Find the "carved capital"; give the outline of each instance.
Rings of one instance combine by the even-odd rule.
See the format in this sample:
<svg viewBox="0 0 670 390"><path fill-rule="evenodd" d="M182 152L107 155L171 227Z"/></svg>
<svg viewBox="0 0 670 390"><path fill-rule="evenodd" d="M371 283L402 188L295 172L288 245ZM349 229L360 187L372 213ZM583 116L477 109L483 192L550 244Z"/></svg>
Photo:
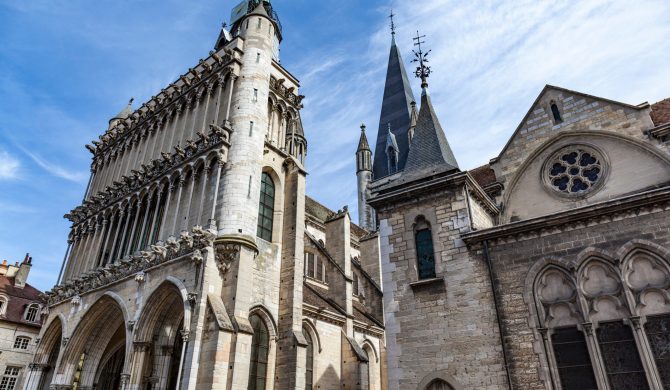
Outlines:
<svg viewBox="0 0 670 390"><path fill-rule="evenodd" d="M184 342L188 342L189 341L190 333L191 333L190 330L180 330L181 335Z"/></svg>
<svg viewBox="0 0 670 390"><path fill-rule="evenodd" d="M146 275L145 272L141 271L135 275L134 280L139 284L143 283L146 279Z"/></svg>
<svg viewBox="0 0 670 390"><path fill-rule="evenodd" d="M61 341L62 347L68 346L67 345L68 343L70 338L68 337L63 337Z"/></svg>

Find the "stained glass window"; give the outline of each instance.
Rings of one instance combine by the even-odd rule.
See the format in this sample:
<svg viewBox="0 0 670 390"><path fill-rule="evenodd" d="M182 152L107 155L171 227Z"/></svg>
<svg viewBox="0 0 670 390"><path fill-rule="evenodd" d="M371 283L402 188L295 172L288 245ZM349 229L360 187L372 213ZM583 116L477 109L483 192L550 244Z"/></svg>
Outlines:
<svg viewBox="0 0 670 390"><path fill-rule="evenodd" d="M594 390L598 389L593 372L591 361L583 333L575 327L569 327L555 329L551 337L554 354L561 384L564 390Z"/></svg>
<svg viewBox="0 0 670 390"><path fill-rule="evenodd" d="M415 234L415 238L417 255L419 279L433 278L436 276L435 271L435 262L432 238L430 229L423 229L417 231Z"/></svg>
<svg viewBox="0 0 670 390"><path fill-rule="evenodd" d="M269 333L267 328L262 319L257 315L250 316L250 322L254 332L252 337L251 354L248 389L251 390L265 390L266 384L268 358L269 344Z"/></svg>
<svg viewBox="0 0 670 390"><path fill-rule="evenodd" d="M257 226L257 236L262 239L268 241L272 241L272 232L274 208L275 187L271 178L265 171L262 175L260 200L259 203L259 210Z"/></svg>
<svg viewBox="0 0 670 390"><path fill-rule="evenodd" d="M561 152L554 156L547 166L547 178L551 188L560 193L568 195L582 195L591 191L599 182L602 177L603 171L603 167L600 158L595 151L584 149L576 149L572 148Z"/></svg>
<svg viewBox="0 0 670 390"><path fill-rule="evenodd" d="M630 327L621 321L616 321L612 322L606 322L599 325L597 336L601 351L604 364L611 387L615 389L634 390L648 389L647 381L638 350Z"/></svg>
<svg viewBox="0 0 670 390"><path fill-rule="evenodd" d="M665 389L670 389L670 315L648 317L645 327L646 332L652 352L655 361L663 384Z"/></svg>

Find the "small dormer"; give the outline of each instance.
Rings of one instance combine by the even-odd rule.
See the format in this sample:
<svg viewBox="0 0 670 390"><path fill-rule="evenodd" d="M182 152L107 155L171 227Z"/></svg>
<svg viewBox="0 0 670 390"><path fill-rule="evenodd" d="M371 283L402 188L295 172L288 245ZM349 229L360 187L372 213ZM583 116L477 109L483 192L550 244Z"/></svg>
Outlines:
<svg viewBox="0 0 670 390"><path fill-rule="evenodd" d="M398 171L398 162L399 150L395 135L391 131L390 125L389 123L385 150L387 158L388 172L390 176Z"/></svg>

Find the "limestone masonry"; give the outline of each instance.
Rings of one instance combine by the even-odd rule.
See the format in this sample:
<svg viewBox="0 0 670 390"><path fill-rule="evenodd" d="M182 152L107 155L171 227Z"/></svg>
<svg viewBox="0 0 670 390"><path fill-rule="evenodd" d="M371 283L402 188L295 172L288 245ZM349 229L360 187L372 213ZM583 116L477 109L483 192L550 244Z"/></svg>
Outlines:
<svg viewBox="0 0 670 390"><path fill-rule="evenodd" d="M135 110L131 102L87 148L92 153L91 178L82 203L65 215L72 224L63 268L55 286L34 305L39 320L11 331L33 340L41 317L43 326L28 349L33 355L30 366L14 376L3 352L0 367L7 366L0 389L14 389L19 376L24 389L90 390L189 389L389 389L393 390L530 389L670 389L670 103L631 105L548 85L541 92L499 155L470 172L460 168L431 99L425 55L418 46L416 75L421 78L420 100L415 99L393 31L377 137L371 145L363 125L355 157L358 193L358 224L352 223L347 206L334 212L305 194L307 142L301 119L302 97L298 80L278 62L282 25L269 0L245 0L233 9L228 27L223 26L211 53Z"/></svg>

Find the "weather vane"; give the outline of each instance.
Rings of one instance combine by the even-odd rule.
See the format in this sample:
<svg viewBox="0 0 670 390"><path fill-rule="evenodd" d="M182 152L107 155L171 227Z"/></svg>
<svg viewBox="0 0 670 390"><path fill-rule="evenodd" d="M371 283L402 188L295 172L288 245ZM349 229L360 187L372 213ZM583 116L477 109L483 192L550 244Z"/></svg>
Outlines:
<svg viewBox="0 0 670 390"><path fill-rule="evenodd" d="M426 43L421 39L425 38L425 35L419 35L419 32L417 30L417 35L413 38L414 42L414 46L417 46L417 50L413 50L415 58L411 61L420 63L415 72L416 77L420 78L422 82L421 88L425 88L428 86L427 79L431 72L430 66L425 65L429 62L427 57L431 50L429 50L425 53L422 52L421 44Z"/></svg>
<svg viewBox="0 0 670 390"><path fill-rule="evenodd" d="M389 16L390 20L390 25L392 36L395 36L395 30L394 17L395 15L391 9L391 12Z"/></svg>

